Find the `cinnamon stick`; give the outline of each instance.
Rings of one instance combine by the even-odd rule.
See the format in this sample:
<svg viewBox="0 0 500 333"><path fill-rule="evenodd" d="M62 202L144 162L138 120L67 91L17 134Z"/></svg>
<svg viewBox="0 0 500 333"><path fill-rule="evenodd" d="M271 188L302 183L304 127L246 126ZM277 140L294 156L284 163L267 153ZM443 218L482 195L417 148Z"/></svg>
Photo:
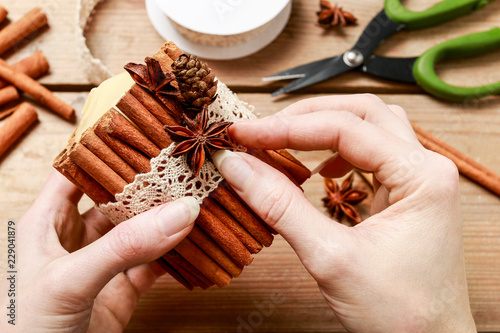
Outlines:
<svg viewBox="0 0 500 333"><path fill-rule="evenodd" d="M216 284L217 286L222 287L230 283L232 277L208 256L208 255L195 245L189 238L184 238L175 248L175 250L195 267L206 277L212 282Z"/></svg>
<svg viewBox="0 0 500 333"><path fill-rule="evenodd" d="M133 148L128 145L124 143L120 140L109 135L105 127L106 121L100 121L104 119L103 118L98 122L97 122L94 128L95 133L118 155L121 157L139 173L146 173L151 171L151 167L149 159ZM105 117L108 115L106 113Z"/></svg>
<svg viewBox="0 0 500 333"><path fill-rule="evenodd" d="M2 110L0 112L0 120L1 120L9 116L14 112L15 112L19 105L16 105L16 106Z"/></svg>
<svg viewBox="0 0 500 333"><path fill-rule="evenodd" d="M47 73L50 67L48 62L42 51L39 50L27 57L26 57L15 63L10 66L15 70L23 73L34 79L36 79ZM10 84L8 81L2 80L0 78L0 89ZM2 59L0 59L0 65L9 65Z"/></svg>
<svg viewBox="0 0 500 333"><path fill-rule="evenodd" d="M0 5L0 23L2 23L4 21L8 14L8 12L4 7Z"/></svg>
<svg viewBox="0 0 500 333"><path fill-rule="evenodd" d="M20 96L16 88L12 86L8 86L0 89L0 106L2 106L6 104L20 99Z"/></svg>
<svg viewBox="0 0 500 333"><path fill-rule="evenodd" d="M83 145L78 143L74 143L67 154L71 159L73 161L107 190L113 195L115 195L122 192L124 187L127 185L127 182L95 155Z"/></svg>
<svg viewBox="0 0 500 333"><path fill-rule="evenodd" d="M203 202L206 208L226 226L245 246L251 253L257 253L264 247L247 232L235 219L216 202L212 198L206 197Z"/></svg>
<svg viewBox="0 0 500 333"><path fill-rule="evenodd" d="M227 183L221 183L216 190L212 191L210 195L234 217L253 237L263 245L267 247L271 245L274 237L266 227L237 199L226 189Z"/></svg>
<svg viewBox="0 0 500 333"><path fill-rule="evenodd" d="M111 115L110 120L108 127L108 133L114 137L119 139L135 148L151 158L158 156L160 154L161 150L143 134L122 115L115 110L112 109L108 111Z"/></svg>
<svg viewBox="0 0 500 333"><path fill-rule="evenodd" d="M0 30L0 55L8 50L30 35L48 24L47 16L42 12L40 8L34 8L23 16L22 18Z"/></svg>
<svg viewBox="0 0 500 333"><path fill-rule="evenodd" d="M446 143L443 141L433 136L415 124L411 124L421 144L428 149L440 154L448 158L454 162L461 173L468 178L494 193L500 196L500 176L496 174L492 171Z"/></svg>
<svg viewBox="0 0 500 333"><path fill-rule="evenodd" d="M130 93L148 110L160 121L162 125L173 126L179 126L179 123L173 117L168 114L170 112L171 114L182 113L182 107L176 98L166 99L168 102L167 104L163 103L163 105L158 102L155 97L151 95L141 87L136 84L130 89ZM166 107L168 111L165 110Z"/></svg>
<svg viewBox="0 0 500 333"><path fill-rule="evenodd" d="M268 154L277 162L296 180L298 184L302 184L311 177L311 171L306 167L285 149L281 149L279 150L267 150Z"/></svg>
<svg viewBox="0 0 500 333"><path fill-rule="evenodd" d="M2 156L21 136L27 129L37 121L38 117L37 113L34 108L30 104L22 103L12 115L4 124L0 129L0 156Z"/></svg>
<svg viewBox="0 0 500 333"><path fill-rule="evenodd" d="M130 165L119 156L101 139L95 134L92 128L90 128L85 131L80 140L81 145L82 144L100 159L113 170L125 180L126 182L131 183L135 180L135 176L137 173Z"/></svg>
<svg viewBox="0 0 500 333"><path fill-rule="evenodd" d="M246 247L241 243L234 234L230 232L228 228L219 220L203 205L196 221L197 225L202 228L228 255L238 266L242 267L248 265L253 261L253 257Z"/></svg>
<svg viewBox="0 0 500 333"><path fill-rule="evenodd" d="M274 159L269 155L268 151L264 150L256 149L248 149L248 153L266 163L282 173L290 179L295 185L300 187L299 183Z"/></svg>
<svg viewBox="0 0 500 333"><path fill-rule="evenodd" d="M242 268L236 265L226 253L205 233L197 226L195 225L189 235L188 234L189 239L199 247L216 262L227 272L232 276L236 277L240 275L242 271Z"/></svg>
<svg viewBox="0 0 500 333"><path fill-rule="evenodd" d="M202 289L206 289L215 284L209 280L195 267L178 253L174 249L163 255L163 258L185 278L188 282L194 286L202 287Z"/></svg>
<svg viewBox="0 0 500 333"><path fill-rule="evenodd" d="M188 282L180 273L171 266L165 258L161 257L156 260L157 263L171 276L185 287L190 290L193 290L193 285Z"/></svg>
<svg viewBox="0 0 500 333"><path fill-rule="evenodd" d="M56 159L53 165L54 167L71 181L81 190L87 195L96 203L106 203L114 201L114 197L95 180L82 169L67 156L67 150L64 150Z"/></svg>
<svg viewBox="0 0 500 333"><path fill-rule="evenodd" d="M71 121L75 116L75 111L73 107L58 98L49 90L22 72L15 70L10 66L2 65L0 67L0 78L4 79L12 84L22 91L26 92L39 102L66 119Z"/></svg>
<svg viewBox="0 0 500 333"><path fill-rule="evenodd" d="M146 136L150 138L156 145L162 149L167 148L172 142L169 136L165 134L162 123L151 114L131 93L127 92L119 101L117 104L118 109L121 111L144 132Z"/></svg>

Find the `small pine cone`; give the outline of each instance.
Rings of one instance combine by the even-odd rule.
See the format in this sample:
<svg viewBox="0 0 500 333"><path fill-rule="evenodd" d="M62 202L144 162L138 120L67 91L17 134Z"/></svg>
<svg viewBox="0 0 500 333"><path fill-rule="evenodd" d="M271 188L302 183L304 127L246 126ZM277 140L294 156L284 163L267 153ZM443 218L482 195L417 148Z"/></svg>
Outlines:
<svg viewBox="0 0 500 333"><path fill-rule="evenodd" d="M178 97L179 101L189 109L195 112L200 112L204 106L212 103L216 99L217 85L218 81L215 80L215 76L211 71L206 62L199 60L196 56L192 55L183 54L172 64L172 68L178 83L180 94Z"/></svg>

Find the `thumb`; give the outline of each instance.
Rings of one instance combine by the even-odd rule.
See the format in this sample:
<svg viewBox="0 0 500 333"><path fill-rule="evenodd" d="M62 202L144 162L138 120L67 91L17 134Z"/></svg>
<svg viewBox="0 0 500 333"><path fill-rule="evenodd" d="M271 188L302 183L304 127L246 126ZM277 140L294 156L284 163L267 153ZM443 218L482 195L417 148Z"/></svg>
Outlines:
<svg viewBox="0 0 500 333"><path fill-rule="evenodd" d="M340 248L345 248L347 234L346 227L338 223L334 223L313 206L304 195L302 191L285 176L274 168L247 154L224 151L218 151L213 158L214 162L220 172L238 194L252 209L258 215L267 223L282 235L294 249L302 261L309 270L316 270L310 266L318 261L316 259L319 253L326 257L330 251L334 256Z"/></svg>
<svg viewBox="0 0 500 333"><path fill-rule="evenodd" d="M172 249L183 239L188 235L199 212L199 205L193 197L185 197L166 204L138 215L118 225L101 238L85 247L65 257L67 264L63 264L67 269L70 279L66 275L66 280L71 281L71 291L78 295L94 298L107 283L118 273L128 268L153 261Z"/></svg>

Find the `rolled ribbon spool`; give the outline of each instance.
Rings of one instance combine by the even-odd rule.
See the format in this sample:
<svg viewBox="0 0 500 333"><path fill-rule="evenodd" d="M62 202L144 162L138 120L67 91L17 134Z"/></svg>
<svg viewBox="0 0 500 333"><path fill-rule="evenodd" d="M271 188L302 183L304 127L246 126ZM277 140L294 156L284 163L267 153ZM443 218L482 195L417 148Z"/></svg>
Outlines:
<svg viewBox="0 0 500 333"><path fill-rule="evenodd" d="M244 57L257 52L269 44L279 35L286 25L291 14L292 2L288 0L194 0L146 0L146 7L148 15L157 32L166 40L175 42L181 49L207 59L226 60Z"/></svg>

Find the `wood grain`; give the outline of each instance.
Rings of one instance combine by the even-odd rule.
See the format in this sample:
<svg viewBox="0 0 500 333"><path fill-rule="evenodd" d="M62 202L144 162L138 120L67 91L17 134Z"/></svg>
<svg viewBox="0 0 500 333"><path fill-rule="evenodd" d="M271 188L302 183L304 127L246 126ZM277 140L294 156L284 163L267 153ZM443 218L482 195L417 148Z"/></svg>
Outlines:
<svg viewBox="0 0 500 333"><path fill-rule="evenodd" d="M306 272L289 246L282 238L278 237L272 247L263 250L249 267L226 288L189 292L169 277L162 277L141 301L126 331L221 332L237 331L244 321L255 332L339 332L343 331L320 294L314 281ZM368 21L381 9L382 1L352 1L341 4L359 18L359 26L325 32L314 24L318 1L294 0L292 18L281 36L273 43L255 55L231 62L211 61L211 65L221 80L238 91L242 99L254 104L263 116L273 114L292 102L314 95L295 95L274 99L265 93L277 88L279 84L268 85L261 82L261 77L292 66L344 52L353 44ZM464 103L446 103L420 93L419 88L375 79L360 73L350 73L311 88L308 92L327 93L378 92L385 102L402 105L415 123L500 174L500 97ZM467 180L461 178L462 202L467 274L472 311L479 331L487 332L500 331L500 199ZM75 126L38 106L40 122L0 160L0 267L5 268L6 226L8 219L18 220L31 204L51 171L51 162L65 145ZM10 63L42 48L50 62L52 71L40 81L54 90L74 91L56 94L80 111L87 95L89 86L89 82L80 63L75 41L76 0L23 0L1 3L9 9L9 20L15 20L35 6L41 6L48 16L50 28L22 43L15 51L7 54L6 60ZM128 61L142 62L145 56L154 54L163 41L156 33L147 19L143 0L106 0L99 6L86 32L90 50L117 74ZM378 50L379 54L394 56L414 56L447 39L500 26L500 2L496 1L483 10L440 26L419 31L403 31L394 36ZM456 60L437 67L441 77L449 83L471 85L500 81L499 60L497 53L468 60ZM320 199L324 196L321 177L315 175L304 185L304 192L313 204L324 212ZM293 152L311 169L329 156L328 152ZM439 0L405 1L411 9L421 10ZM85 196L80 205L82 212L92 205ZM369 206L363 205L362 214L367 217ZM280 262L279 271L275 267L275 262Z"/></svg>

